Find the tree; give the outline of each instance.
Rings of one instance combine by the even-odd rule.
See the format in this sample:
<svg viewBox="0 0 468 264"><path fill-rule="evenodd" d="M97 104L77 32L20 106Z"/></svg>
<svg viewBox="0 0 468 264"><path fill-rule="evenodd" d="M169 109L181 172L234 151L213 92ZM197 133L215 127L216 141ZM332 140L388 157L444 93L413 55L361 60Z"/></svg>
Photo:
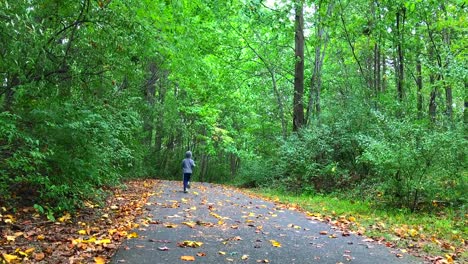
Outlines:
<svg viewBox="0 0 468 264"><path fill-rule="evenodd" d="M293 111L293 131L298 131L305 124L303 100L304 90L304 27L303 4L303 0L298 0L294 2L295 18L295 60L294 83L294 88Z"/></svg>

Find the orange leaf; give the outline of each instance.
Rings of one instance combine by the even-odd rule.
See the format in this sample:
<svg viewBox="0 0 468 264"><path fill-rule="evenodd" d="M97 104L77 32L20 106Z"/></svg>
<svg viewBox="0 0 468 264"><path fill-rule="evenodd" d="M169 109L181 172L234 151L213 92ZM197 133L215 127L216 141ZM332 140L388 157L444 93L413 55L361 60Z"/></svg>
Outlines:
<svg viewBox="0 0 468 264"><path fill-rule="evenodd" d="M104 257L98 256L99 257L94 257L95 264L104 264L106 263L106 259Z"/></svg>
<svg viewBox="0 0 468 264"><path fill-rule="evenodd" d="M42 252L34 254L34 258L36 261L40 261L44 259L45 258L45 254Z"/></svg>
<svg viewBox="0 0 468 264"><path fill-rule="evenodd" d="M184 261L194 261L195 259L195 257L193 256L181 256L180 259Z"/></svg>

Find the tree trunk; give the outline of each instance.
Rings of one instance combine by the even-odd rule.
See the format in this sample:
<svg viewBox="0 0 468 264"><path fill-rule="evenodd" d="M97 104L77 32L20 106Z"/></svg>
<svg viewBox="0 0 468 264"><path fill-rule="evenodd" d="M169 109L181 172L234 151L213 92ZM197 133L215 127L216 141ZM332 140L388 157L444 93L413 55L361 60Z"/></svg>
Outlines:
<svg viewBox="0 0 468 264"><path fill-rule="evenodd" d="M320 116L321 108L320 99L322 83L322 68L325 55L326 49L328 42L328 35L325 31L325 28L322 22L322 17L320 16L320 12L317 12L318 19L317 28L317 35L318 43L315 48L315 53L313 73L310 80L310 86L309 97L306 114L306 118L305 123L310 124L311 119L314 112L315 112L316 116ZM334 4L330 3L327 8L327 17L330 17Z"/></svg>
<svg viewBox="0 0 468 264"><path fill-rule="evenodd" d="M396 14L397 39L397 59L396 70L398 71L397 84L397 89L398 101L402 101L404 97L404 61L403 42L404 38L403 35L405 19L406 10L403 6L399 8Z"/></svg>
<svg viewBox="0 0 468 264"><path fill-rule="evenodd" d="M297 0L295 4L295 70L294 87L293 110L293 131L298 131L304 124L304 108L303 104L304 82L304 45L303 22L303 0Z"/></svg>
<svg viewBox="0 0 468 264"><path fill-rule="evenodd" d="M382 70L381 77L382 75L381 88L381 92L385 92L387 87L386 72L387 67L386 62L386 58L385 53L381 51L381 58Z"/></svg>
<svg viewBox="0 0 468 264"><path fill-rule="evenodd" d="M430 95L429 108L429 113L431 121L434 122L436 121L436 116L437 106L436 102L437 96L437 88L435 85L435 78L433 73L431 73L430 78L430 82L432 87L433 87Z"/></svg>
<svg viewBox="0 0 468 264"><path fill-rule="evenodd" d="M155 101L156 83L158 79L158 71L156 63L153 60L148 66L149 77L148 77L144 86L144 97L147 103L148 107L148 112L144 119L144 130L145 134L144 141L147 146L152 146L152 139L154 126L153 121L154 116L153 114Z"/></svg>
<svg viewBox="0 0 468 264"><path fill-rule="evenodd" d="M417 106L418 118L420 119L422 118L423 108L423 97L422 92L423 84L422 75L422 71L421 60L418 58L416 62L416 71L417 77L416 75L417 91Z"/></svg>
<svg viewBox="0 0 468 264"><path fill-rule="evenodd" d="M468 96L465 96L464 101L464 105L463 114L464 120L465 130L468 129L467 124L468 126ZM465 80L464 83L465 91L467 91L468 89L468 80Z"/></svg>
<svg viewBox="0 0 468 264"><path fill-rule="evenodd" d="M453 117L453 100L452 89L450 85L446 85L445 90L446 108L446 114L450 121Z"/></svg>
<svg viewBox="0 0 468 264"><path fill-rule="evenodd" d="M282 133L283 139L286 139L287 135L287 127L284 112L284 107L281 95L279 90L277 86L276 78L274 70L268 67L272 80L274 93L277 100L278 108L280 116L281 125L282 129Z"/></svg>

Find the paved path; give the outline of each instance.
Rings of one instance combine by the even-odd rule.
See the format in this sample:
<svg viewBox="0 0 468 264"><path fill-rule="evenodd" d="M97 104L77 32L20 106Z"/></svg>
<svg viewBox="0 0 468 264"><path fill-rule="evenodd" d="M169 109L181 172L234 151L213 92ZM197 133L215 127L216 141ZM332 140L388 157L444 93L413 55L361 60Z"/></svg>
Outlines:
<svg viewBox="0 0 468 264"><path fill-rule="evenodd" d="M136 230L140 237L127 240L114 256L111 263L261 263L281 264L296 263L322 263L326 264L349 263L371 264L414 263L423 263L423 260L404 254L402 258L395 256L401 252L372 242L366 242L364 237L353 235L345 236L339 231L324 223L317 221L303 213L271 202L252 197L230 188L217 185L194 183L189 193L182 193L181 182L161 181L155 188L157 194L150 199L146 214L141 219L149 224ZM192 256L195 261L182 261L181 256ZM187 247L179 247L186 241ZM327 231L327 235L321 235L322 231ZM195 242L203 243L199 248Z"/></svg>

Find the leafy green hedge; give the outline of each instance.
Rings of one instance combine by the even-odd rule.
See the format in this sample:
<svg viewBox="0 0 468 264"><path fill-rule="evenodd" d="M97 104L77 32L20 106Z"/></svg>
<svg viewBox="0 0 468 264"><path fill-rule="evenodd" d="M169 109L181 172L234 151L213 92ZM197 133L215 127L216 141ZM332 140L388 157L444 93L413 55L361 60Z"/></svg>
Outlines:
<svg viewBox="0 0 468 264"><path fill-rule="evenodd" d="M338 192L358 193L363 199L375 199L381 204L414 210L436 206L453 206L467 204L464 192L467 188L468 176L466 172L468 142L465 137L462 123L450 128L435 128L430 125L409 120L385 117L382 113L369 111L370 112L344 114L340 117L328 117L321 124L291 136L285 140L275 156L264 159L260 158L244 163L242 170L236 181L238 185L250 187L263 186L299 193Z"/></svg>

